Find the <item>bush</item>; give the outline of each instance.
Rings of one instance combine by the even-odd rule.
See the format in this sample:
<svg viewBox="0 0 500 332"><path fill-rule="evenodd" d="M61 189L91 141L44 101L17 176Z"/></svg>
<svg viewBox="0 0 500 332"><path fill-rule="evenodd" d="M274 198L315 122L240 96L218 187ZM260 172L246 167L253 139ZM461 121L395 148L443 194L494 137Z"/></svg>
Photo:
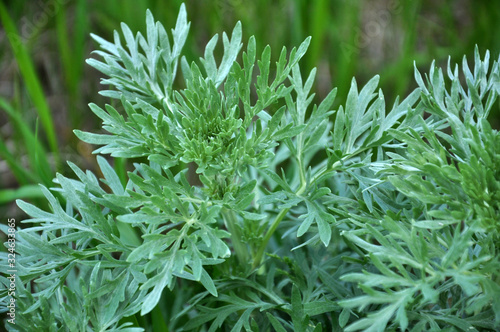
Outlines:
<svg viewBox="0 0 500 332"><path fill-rule="evenodd" d="M50 213L20 200L17 205L31 216L31 226L16 230L16 326L6 321L7 329L54 331L216 331L280 331L493 330L500 326L500 264L498 251L500 226L500 134L486 121L500 91L499 60L490 65L488 52L482 60L477 49L473 71L464 58L461 77L457 66L448 66L447 77L433 64L425 79L415 70L418 88L387 111L382 91L376 89L380 78L374 77L361 90L353 79L346 104L334 111L335 89L318 105L312 105L315 69L303 78L299 63L309 44L309 38L289 53L284 47L275 66L271 66L269 45L258 56L254 37L249 38L240 60L242 31L238 23L230 36L223 35L223 57L217 65L214 54L218 36L211 39L200 62L189 62L180 55L190 26L183 5L170 39L164 27L147 12L147 35L134 34L123 24L124 47L117 32L113 43L93 35L103 51L95 51L103 60L89 59L88 63L109 77L101 82L111 88L100 93L118 101L116 107L89 105L109 134L74 132L83 141L100 146L95 153L134 160L133 169L123 180L103 156L97 156L103 180L69 162L77 180L57 175L55 189L42 189L50 205ZM0 292L4 304L10 300L9 279L1 277L7 290ZM2 254L2 272L7 272L8 252Z"/></svg>

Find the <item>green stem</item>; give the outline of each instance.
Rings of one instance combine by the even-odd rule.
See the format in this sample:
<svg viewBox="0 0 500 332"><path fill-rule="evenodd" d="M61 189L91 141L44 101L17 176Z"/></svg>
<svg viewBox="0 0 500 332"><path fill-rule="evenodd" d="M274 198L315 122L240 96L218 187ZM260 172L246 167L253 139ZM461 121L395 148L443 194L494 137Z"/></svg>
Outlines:
<svg viewBox="0 0 500 332"><path fill-rule="evenodd" d="M301 184L299 188L296 193L296 195L301 195L305 190L307 186L307 182L303 165L301 156L300 159L298 161L299 172L300 178L300 182Z"/></svg>
<svg viewBox="0 0 500 332"><path fill-rule="evenodd" d="M278 226L290 209L288 208L283 210L278 214L265 235L261 245L259 249L254 258L253 265L253 269L257 268L260 264L268 244L272 236L276 230ZM301 184L299 188L295 194L299 196L306 190L307 184L304 171L303 172L301 153L299 153L298 163L299 165L300 178ZM302 146L300 143L298 150L302 148Z"/></svg>
<svg viewBox="0 0 500 332"><path fill-rule="evenodd" d="M271 226L267 232L257 253L255 257L254 258L253 264L253 268L257 268L260 264L264 254L267 245L278 226L290 209L291 208L287 208L287 209L282 210L276 217Z"/></svg>
<svg viewBox="0 0 500 332"><path fill-rule="evenodd" d="M204 203L207 205L205 206L212 206L212 202L208 201L206 201L199 199L191 197L180 197L180 201L181 200L198 204L200 205Z"/></svg>
<svg viewBox="0 0 500 332"><path fill-rule="evenodd" d="M239 229L236 224L237 222L237 218L234 211L224 208L222 214L225 224L228 230L231 234L231 239L235 252L237 259L243 264L247 264L249 260L249 254L248 249L245 244L241 240L241 234Z"/></svg>
<svg viewBox="0 0 500 332"><path fill-rule="evenodd" d="M290 209L288 208L283 210L278 214L265 235L261 245L257 253L254 258L253 263L253 269L257 268L260 264L268 244L272 236L276 230L278 226ZM299 196L305 192L307 185L305 175L303 171L302 162L302 158L300 157L297 160L299 164L299 168L300 174L301 185L295 194ZM340 166L345 159L347 159L347 156L336 162L330 167L328 169L325 165L325 170L321 171L321 173L317 176L313 177L310 184L313 184L324 175L335 170L336 168ZM302 149L301 141L299 138L299 146L297 150L300 151L297 155L301 156L301 149ZM352 157L360 153L366 149L362 149L358 151L348 156L348 157Z"/></svg>
<svg viewBox="0 0 500 332"><path fill-rule="evenodd" d="M341 162L339 161L335 162L330 168L326 168L326 165L325 168L319 175L315 176L311 179L311 185L313 184L319 179L326 174L333 171L339 166L341 165Z"/></svg>
<svg viewBox="0 0 500 332"><path fill-rule="evenodd" d="M370 148L362 148L349 155L344 156L343 158L337 161L328 168L325 166L323 171L320 172L320 174L315 176L311 179L310 184L312 185L319 179L324 175L330 172L337 170L338 167L342 165L342 163L351 158L369 149Z"/></svg>

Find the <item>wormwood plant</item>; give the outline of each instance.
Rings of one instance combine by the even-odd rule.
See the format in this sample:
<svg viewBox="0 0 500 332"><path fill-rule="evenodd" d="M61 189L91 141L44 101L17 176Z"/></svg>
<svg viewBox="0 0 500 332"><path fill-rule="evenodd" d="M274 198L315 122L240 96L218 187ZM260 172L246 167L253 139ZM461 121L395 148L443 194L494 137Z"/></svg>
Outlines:
<svg viewBox="0 0 500 332"><path fill-rule="evenodd" d="M238 22L230 37L223 33L221 61L216 61L217 35L208 42L202 59L191 62L180 55L190 26L182 5L172 37L147 11L147 35L134 34L122 23L124 43L117 31L112 42L93 36L102 49L95 52L101 60L91 59L87 62L108 77L101 82L112 89L100 92L116 101L114 106L89 106L103 122L104 133L74 132L82 140L100 147L95 151L103 180L69 162L77 179L57 175L54 188L42 188L52 209L47 212L20 200L18 204L30 217L17 232L17 325L6 324L8 329L26 331L322 331L486 331L500 328L500 134L486 121L500 93L499 60L491 65L488 51L482 60L477 49L472 70L464 58L461 68L449 64L445 74L433 64L424 78L415 70L417 89L387 109L377 76L360 89L353 79L346 104L334 110L335 89L318 105L312 105L315 70L302 78L299 62L309 45L309 38L290 52L283 48L276 64L271 64L271 47L258 52L252 36L243 48L241 26ZM127 158L134 164L124 184L104 156ZM6 272L6 254L2 254L2 272ZM4 305L9 296L2 290Z"/></svg>

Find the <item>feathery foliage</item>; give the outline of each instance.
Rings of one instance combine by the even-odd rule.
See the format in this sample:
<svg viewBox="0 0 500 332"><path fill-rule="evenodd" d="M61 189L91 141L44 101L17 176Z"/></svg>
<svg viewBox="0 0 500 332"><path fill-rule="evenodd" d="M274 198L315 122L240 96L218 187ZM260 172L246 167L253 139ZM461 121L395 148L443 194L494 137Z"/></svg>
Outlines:
<svg viewBox="0 0 500 332"><path fill-rule="evenodd" d="M107 76L101 83L111 88L100 93L117 101L115 107L90 104L91 111L102 120L104 133L74 132L82 140L100 147L95 151L103 180L69 162L76 179L57 175L55 189L41 188L52 209L48 212L20 200L17 205L32 217L17 232L17 326L6 324L9 329L56 331L274 331L363 331L494 330L500 327L500 133L489 125L488 116L500 93L500 64L476 53L472 71L465 58L461 70L448 64L447 77L433 64L425 78L416 70L417 89L388 108L376 76L360 88L353 78L345 104L334 111L335 88L319 105L312 105L316 69L303 77L299 63L311 42L307 38L297 49L282 49L278 63L271 65L271 47L258 51L253 36L243 46L242 27L238 22L230 36L222 34L222 58L216 62L217 35L210 40L200 61L190 61L181 55L190 25L183 5L171 35L147 12L147 35L134 34L124 23L112 42L93 36L102 49L88 63ZM103 155L131 160L133 167L124 184ZM3 300L7 299L7 291L0 291Z"/></svg>

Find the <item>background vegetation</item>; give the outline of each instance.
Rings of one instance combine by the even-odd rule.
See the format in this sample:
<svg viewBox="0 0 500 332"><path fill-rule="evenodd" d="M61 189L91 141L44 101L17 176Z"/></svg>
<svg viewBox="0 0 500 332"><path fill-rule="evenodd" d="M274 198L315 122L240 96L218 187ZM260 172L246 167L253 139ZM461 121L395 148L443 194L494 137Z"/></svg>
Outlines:
<svg viewBox="0 0 500 332"><path fill-rule="evenodd" d="M0 7L1 28L0 35L0 216L19 217L21 212L13 202L16 198L32 199L37 205L41 192L36 183L50 184L56 172L67 173L66 160L70 160L84 168L96 169L96 162L89 146L79 141L71 131L76 128L92 131L101 124L86 106L90 101L101 105L108 101L97 95L100 75L83 61L97 48L89 36L90 31L109 40L121 22L126 22L133 31L144 30L144 13L149 7L156 18L167 26L172 26L182 0L108 0L104 1L86 0L2 0ZM207 1L185 0L192 25L185 53L192 60L200 56L204 46L214 33L231 30L237 20L242 22L245 34L254 34L261 47L270 44L276 57L281 46L297 46L308 36L314 36L305 60L304 72L318 66L316 97L322 99L332 87L338 87L337 104L345 101L351 78L355 75L361 87L376 74L380 74L382 88L389 103L398 95L403 95L413 87L413 62L424 71L434 58L441 65L451 56L456 63L464 53L471 59L476 43L482 55L487 48L495 59L500 51L500 8L493 2L485 0L443 0L439 1L409 0L277 0L273 1L227 0ZM494 127L499 127L499 113L495 111L490 119ZM124 169L124 162L117 161L114 168Z"/></svg>

